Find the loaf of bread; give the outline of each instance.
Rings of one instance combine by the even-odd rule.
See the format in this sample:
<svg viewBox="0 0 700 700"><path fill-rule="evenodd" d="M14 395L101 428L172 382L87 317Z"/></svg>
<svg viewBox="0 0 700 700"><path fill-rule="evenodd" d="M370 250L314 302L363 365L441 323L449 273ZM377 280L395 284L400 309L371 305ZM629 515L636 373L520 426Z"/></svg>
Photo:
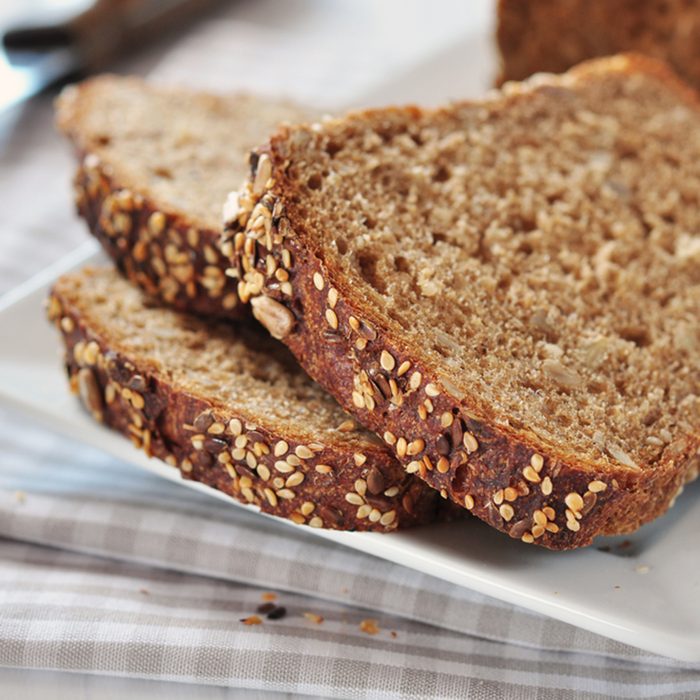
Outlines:
<svg viewBox="0 0 700 700"><path fill-rule="evenodd" d="M179 469L183 477L205 483L244 503L254 504L264 512L314 527L347 530L389 531L434 520L441 499L431 488L407 474L380 441L357 426L324 391L303 373L287 350L256 327L209 325L195 318L158 307L113 270L93 268L59 278L48 301L48 314L61 332L66 350L66 366L71 386L96 419L124 434L148 453Z"/></svg>
<svg viewBox="0 0 700 700"><path fill-rule="evenodd" d="M498 7L498 25L497 36L501 57L501 80L522 80L537 72L562 72L583 60L628 51L640 52L669 62L680 75L700 89L700 0L500 0Z"/></svg>
<svg viewBox="0 0 700 700"><path fill-rule="evenodd" d="M133 282L171 306L181 310L224 317L239 317L243 311L236 292L237 280L225 276L226 266L216 244L221 234L221 210L226 194L246 177L248 150L262 141L279 121L300 121L308 112L290 104L242 95L223 97L180 89L155 87L137 78L104 75L65 89L57 101L57 124L73 144L80 163L74 183L77 207L92 232L121 270Z"/></svg>
<svg viewBox="0 0 700 700"><path fill-rule="evenodd" d="M510 83L482 101L455 104L443 109L392 108L363 112L313 125L282 128L251 156L252 174L244 189L229 199L227 231L222 248L243 281L257 318L290 348L308 372L392 448L409 471L492 526L522 541L560 550L589 544L596 535L630 532L664 512L688 480L697 476L700 444L700 117L698 98L663 64L640 56L619 56L586 63L562 76L540 76L523 84Z"/></svg>

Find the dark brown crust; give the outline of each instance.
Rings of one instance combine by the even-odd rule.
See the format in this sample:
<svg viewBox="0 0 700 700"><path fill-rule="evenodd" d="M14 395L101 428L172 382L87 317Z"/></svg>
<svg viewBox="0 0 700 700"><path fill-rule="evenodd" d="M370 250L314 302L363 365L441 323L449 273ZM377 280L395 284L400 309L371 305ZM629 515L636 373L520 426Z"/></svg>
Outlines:
<svg viewBox="0 0 700 700"><path fill-rule="evenodd" d="M81 163L74 179L75 199L78 212L85 220L91 233L95 236L123 274L142 289L175 309L213 317L238 318L250 314L247 306L239 302L235 281L225 275L226 263L217 246L222 232L193 224L181 213L159 209L148 199L121 185L96 155L81 155Z"/></svg>
<svg viewBox="0 0 700 700"><path fill-rule="evenodd" d="M561 72L584 60L626 51L637 51L669 62L681 76L696 87L700 87L700 3L683 0L610 0L591 2L587 0L498 0L497 42L501 57L501 70L498 83L510 80L522 80L537 72Z"/></svg>
<svg viewBox="0 0 700 700"><path fill-rule="evenodd" d="M259 149L251 160L255 169L243 194L241 216L230 224L223 249L246 282L245 294L263 294L290 309L297 321L283 339L309 374L364 424L386 440L409 471L416 471L428 484L493 527L521 540L557 550L588 546L597 535L629 533L666 511L684 484L698 474L699 435L682 437L668 447L652 473L620 466L598 467L555 447L541 444L532 432L497 426L487 415L475 416L476 408L416 355L347 285L338 270L328 268L319 253L306 246L305 218L293 206L297 193L285 174L286 163L280 147L289 132L282 129L265 148ZM675 85L681 84L655 62L632 58L627 67L662 75ZM289 277L286 285L268 271L269 254ZM581 78L600 69L593 63L579 70ZM678 94L687 99L696 99L685 87Z"/></svg>
<svg viewBox="0 0 700 700"><path fill-rule="evenodd" d="M179 469L183 478L209 485L242 502L254 504L264 512L302 524L339 530L367 530L384 532L434 521L440 508L446 515L450 511L440 506L438 495L404 472L385 448L370 445L360 454L330 446L302 445L259 425L250 425L233 410L220 408L205 399L174 387L143 357L128 357L112 349L109 341L90 328L72 302L55 289L48 300L48 315L61 333L66 349L66 368L72 388L95 419L129 437L137 447ZM279 443L282 439L288 447L283 453Z"/></svg>

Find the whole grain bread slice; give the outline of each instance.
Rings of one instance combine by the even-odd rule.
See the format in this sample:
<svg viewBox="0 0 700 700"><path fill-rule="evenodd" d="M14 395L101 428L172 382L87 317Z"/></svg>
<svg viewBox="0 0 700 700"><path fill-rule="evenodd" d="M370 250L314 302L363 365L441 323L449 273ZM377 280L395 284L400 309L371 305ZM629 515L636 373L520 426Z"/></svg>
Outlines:
<svg viewBox="0 0 700 700"><path fill-rule="evenodd" d="M310 113L292 104L245 95L218 96L180 88L156 87L138 78L103 75L65 89L57 101L57 125L73 144L80 163L74 182L77 207L92 232L127 277L152 295L181 310L224 317L238 317L244 312L236 291L237 281L226 277L224 261L216 245L221 233L221 208L227 192L243 181L248 172L247 159L249 150L263 140L280 121L300 121Z"/></svg>
<svg viewBox="0 0 700 700"><path fill-rule="evenodd" d="M558 550L586 545L597 535L630 532L665 511L688 480L698 475L700 436L700 118L698 98L661 63L640 57L621 56L587 63L562 76L542 76L483 99L433 111L407 107L364 112L306 127L283 128L252 156L253 176L231 205L223 251L237 267L258 319L290 347L307 371L392 448L408 470L497 529L522 540Z"/></svg>
<svg viewBox="0 0 700 700"><path fill-rule="evenodd" d="M136 446L178 468L183 476L211 486L240 501L258 506L262 511L309 526L343 530L389 531L434 520L440 496L421 482L407 474L381 442L355 424L330 396L304 374L287 350L254 325L209 325L191 316L159 308L112 269L90 268L58 279L51 293L47 311L63 336L70 385L96 419L128 436Z"/></svg>
<svg viewBox="0 0 700 700"><path fill-rule="evenodd" d="M524 79L537 72L562 72L584 60L629 51L635 51L668 61L679 75L700 89L700 0L551 0L500 0L498 7L498 25L497 36L501 57L500 81Z"/></svg>

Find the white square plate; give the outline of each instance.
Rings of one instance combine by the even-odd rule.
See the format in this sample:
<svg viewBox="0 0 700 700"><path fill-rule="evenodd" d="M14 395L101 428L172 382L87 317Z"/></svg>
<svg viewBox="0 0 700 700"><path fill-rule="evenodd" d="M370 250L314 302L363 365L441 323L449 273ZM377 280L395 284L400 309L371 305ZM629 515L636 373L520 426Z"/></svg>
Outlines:
<svg viewBox="0 0 700 700"><path fill-rule="evenodd" d="M700 482L688 487L671 512L628 538L607 538L584 550L554 553L513 541L475 520L457 524L439 525L386 535L371 533L338 533L307 528L307 532L530 609L646 650L687 661L700 662ZM52 280L64 271L102 259L94 242L88 241L70 256L0 300L0 399L25 411L55 429L149 471L220 498L238 504L210 488L179 478L179 471L134 449L130 442L93 421L68 392L55 331L44 318L42 304Z"/></svg>

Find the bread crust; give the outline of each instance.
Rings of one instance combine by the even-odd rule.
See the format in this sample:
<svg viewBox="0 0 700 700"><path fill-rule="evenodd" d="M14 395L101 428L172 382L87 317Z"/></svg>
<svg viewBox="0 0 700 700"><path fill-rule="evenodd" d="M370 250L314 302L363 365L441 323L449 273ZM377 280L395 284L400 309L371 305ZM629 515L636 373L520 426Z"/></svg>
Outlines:
<svg viewBox="0 0 700 700"><path fill-rule="evenodd" d="M637 470L621 465L606 467L590 463L558 446L544 444L533 432L496 424L493 415L457 390L451 382L422 360L419 352L402 341L399 327L378 316L347 283L339 270L326 265L322 250L315 249L306 228L305 217L294 204L300 195L286 176L285 140L291 132L282 129L250 159L254 171L239 199L240 209L229 223L223 248L245 284L244 295L264 294L293 313L294 321L281 337L310 375L366 426L385 439L409 473L415 473L443 495L509 536L559 551L589 545L596 536L629 533L668 510L685 483L698 476L700 435L681 436L669 446L653 472ZM658 63L637 57L619 57L608 62L591 62L568 75L564 80L582 80L612 65L619 71L643 70L661 76L677 88L680 96L697 106L697 97ZM544 83L542 79L532 86L512 86L511 91L524 93ZM270 274L269 256L286 275ZM407 117L421 113L412 107Z"/></svg>
<svg viewBox="0 0 700 700"><path fill-rule="evenodd" d="M219 318L241 318L249 315L249 308L240 302L236 289L236 281L226 276L226 261L217 247L222 232L191 222L180 212L157 207L154 202L120 183L97 155L80 154L80 164L74 178L74 192L77 211L86 222L90 231L126 277L146 292L178 310Z"/></svg>
<svg viewBox="0 0 700 700"><path fill-rule="evenodd" d="M263 512L301 524L330 529L386 532L434 521L440 509L447 516L450 510L441 506L439 496L408 475L382 446L369 444L361 453L334 445L301 444L291 430L284 434L265 425L264 415L256 425L229 406L223 406L173 385L148 359L119 351L109 339L94 329L68 297L60 292L60 280L48 299L48 318L56 324L65 345L65 364L72 391L77 394L88 411L97 420L130 438L135 446L179 469L182 478L206 484L245 504L255 505Z"/></svg>
<svg viewBox="0 0 700 700"><path fill-rule="evenodd" d="M680 0L646 0L640 3L633 0L609 0L593 2L586 0L499 0L497 12L498 18L496 37L501 59L500 74L496 83L501 84L508 80L522 80L537 72L563 72L580 61L625 51L638 51L669 62L679 74L696 88L700 87L700 3Z"/></svg>

